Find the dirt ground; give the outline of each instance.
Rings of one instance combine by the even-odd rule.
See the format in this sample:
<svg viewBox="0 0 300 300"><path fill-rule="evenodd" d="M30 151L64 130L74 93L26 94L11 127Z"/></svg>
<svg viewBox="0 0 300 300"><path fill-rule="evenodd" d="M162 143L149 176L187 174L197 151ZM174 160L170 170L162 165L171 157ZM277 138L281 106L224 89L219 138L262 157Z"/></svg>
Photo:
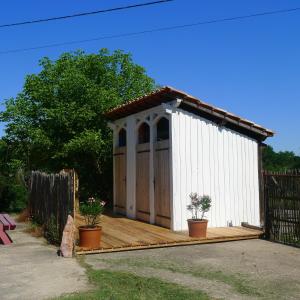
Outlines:
<svg viewBox="0 0 300 300"><path fill-rule="evenodd" d="M43 238L35 238L24 232L26 224L18 224L17 229L9 233L14 242L13 244L6 246L0 245L0 300L10 300L14 299L27 300L46 299L56 297L66 293L88 290L88 285L85 273L85 269L79 265L76 259L69 259L58 257L56 253L57 248L46 244Z"/></svg>
<svg viewBox="0 0 300 300"><path fill-rule="evenodd" d="M120 270L133 273L137 275L149 277L157 277L167 281L183 285L189 288L202 290L212 297L219 299L300 299L300 249L261 240L249 240L232 242L156 249L93 255L86 256L85 261L96 269Z"/></svg>

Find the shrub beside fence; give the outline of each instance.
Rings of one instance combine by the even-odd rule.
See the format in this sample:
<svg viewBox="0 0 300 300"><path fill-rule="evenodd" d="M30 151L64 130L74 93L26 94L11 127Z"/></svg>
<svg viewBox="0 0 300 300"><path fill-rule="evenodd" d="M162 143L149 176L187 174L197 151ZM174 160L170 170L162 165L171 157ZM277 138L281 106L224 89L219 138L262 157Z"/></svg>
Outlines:
<svg viewBox="0 0 300 300"><path fill-rule="evenodd" d="M64 227L66 223L68 215L75 217L76 202L78 187L78 180L74 170L64 170L57 174L49 174L38 171L33 171L31 174L29 196L29 203L30 213L34 220L45 228L45 235L49 242L58 244L61 239Z"/></svg>
<svg viewBox="0 0 300 300"><path fill-rule="evenodd" d="M277 172L264 172L264 190L266 214L266 237L271 240L298 247L300 247L300 170L293 170L295 171Z"/></svg>

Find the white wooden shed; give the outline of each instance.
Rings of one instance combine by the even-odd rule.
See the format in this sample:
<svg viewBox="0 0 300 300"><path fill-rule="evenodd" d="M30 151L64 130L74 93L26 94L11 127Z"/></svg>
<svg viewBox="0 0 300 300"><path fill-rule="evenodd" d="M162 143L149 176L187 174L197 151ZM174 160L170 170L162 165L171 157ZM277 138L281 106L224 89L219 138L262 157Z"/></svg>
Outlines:
<svg viewBox="0 0 300 300"><path fill-rule="evenodd" d="M211 196L212 200L212 207L207 216L209 227L240 226L242 221L257 226L263 225L264 215L260 183L261 167L261 153L262 141L268 137L273 136L273 132L252 122L215 107L183 92L170 87L164 87L154 92L129 102L110 111L106 114L110 122L114 135L114 212L123 214L128 217L170 228L176 231L187 230L187 219L191 217L186 208L189 203L189 193L194 192Z"/></svg>

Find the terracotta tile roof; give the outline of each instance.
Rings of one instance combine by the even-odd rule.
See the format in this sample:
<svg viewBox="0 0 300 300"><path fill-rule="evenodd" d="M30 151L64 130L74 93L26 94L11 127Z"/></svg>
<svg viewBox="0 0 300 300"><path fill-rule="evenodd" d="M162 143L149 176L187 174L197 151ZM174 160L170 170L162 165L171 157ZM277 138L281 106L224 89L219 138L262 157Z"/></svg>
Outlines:
<svg viewBox="0 0 300 300"><path fill-rule="evenodd" d="M274 132L255 123L226 111L222 109L209 104L197 98L182 91L173 88L168 86L165 86L151 93L130 101L124 104L118 106L114 108L106 113L106 117L111 120L116 120L138 112L142 111L173 100L179 98L183 100L181 104L186 104L190 105L192 109L196 111L200 111L213 116L222 120L226 120L226 122L230 122L247 130L253 131L257 134L264 136L264 137L273 136Z"/></svg>

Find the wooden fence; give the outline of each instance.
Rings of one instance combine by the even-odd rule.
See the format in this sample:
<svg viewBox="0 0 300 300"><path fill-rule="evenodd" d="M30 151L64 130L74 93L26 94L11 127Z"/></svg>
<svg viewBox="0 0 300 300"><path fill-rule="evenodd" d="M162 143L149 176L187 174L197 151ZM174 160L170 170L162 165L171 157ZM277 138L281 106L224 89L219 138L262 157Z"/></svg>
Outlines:
<svg viewBox="0 0 300 300"><path fill-rule="evenodd" d="M300 170L295 170L278 173L274 172L264 172L264 190L266 218L266 237L271 240L298 247L300 247Z"/></svg>
<svg viewBox="0 0 300 300"><path fill-rule="evenodd" d="M29 206L31 215L36 222L45 226L51 226L53 230L57 230L58 238L61 239L63 230L67 220L68 215L71 215L74 219L77 203L78 180L74 170L64 170L57 174L49 174L38 171L34 171L31 173L29 197Z"/></svg>

